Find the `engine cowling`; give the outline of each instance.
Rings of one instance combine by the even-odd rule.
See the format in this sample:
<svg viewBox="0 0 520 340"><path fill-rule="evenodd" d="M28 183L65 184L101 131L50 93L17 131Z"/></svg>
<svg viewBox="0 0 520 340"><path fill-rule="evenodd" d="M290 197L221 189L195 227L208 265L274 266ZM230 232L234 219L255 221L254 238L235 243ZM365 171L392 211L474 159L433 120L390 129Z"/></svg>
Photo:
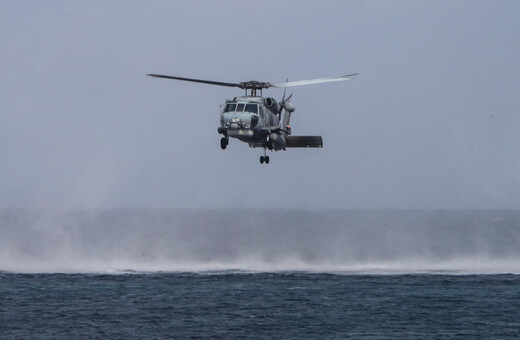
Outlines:
<svg viewBox="0 0 520 340"><path fill-rule="evenodd" d="M274 98L270 97L269 97L264 99L264 103L266 107L270 110L275 113L278 113L279 111L279 105L277 101Z"/></svg>

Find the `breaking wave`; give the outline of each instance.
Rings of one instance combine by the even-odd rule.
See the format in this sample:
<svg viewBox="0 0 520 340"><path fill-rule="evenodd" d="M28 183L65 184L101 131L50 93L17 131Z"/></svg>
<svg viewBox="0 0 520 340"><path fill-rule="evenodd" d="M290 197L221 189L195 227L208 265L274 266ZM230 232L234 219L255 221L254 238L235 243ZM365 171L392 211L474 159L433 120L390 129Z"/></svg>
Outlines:
<svg viewBox="0 0 520 340"><path fill-rule="evenodd" d="M1 210L0 215L0 270L12 272L47 273L219 272L238 271L245 272L298 271L362 274L440 273L455 274L520 273L520 211L502 210L447 211L433 210L355 210L333 211L277 210L212 210L196 211L161 210L46 211Z"/></svg>

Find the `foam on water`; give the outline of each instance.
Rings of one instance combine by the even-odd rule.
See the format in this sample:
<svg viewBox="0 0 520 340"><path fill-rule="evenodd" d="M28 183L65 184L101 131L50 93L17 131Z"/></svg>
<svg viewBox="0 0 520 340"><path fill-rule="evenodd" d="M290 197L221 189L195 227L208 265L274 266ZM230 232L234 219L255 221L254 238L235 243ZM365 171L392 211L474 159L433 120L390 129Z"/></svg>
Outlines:
<svg viewBox="0 0 520 340"><path fill-rule="evenodd" d="M520 274L520 211L379 211L375 210L322 212L269 210L227 211L123 210L97 211L47 211L3 210L0 214L0 270L14 272L43 273L112 273L189 272L265 272L296 271L344 274L348 275L425 273L444 274L490 274L507 273Z"/></svg>

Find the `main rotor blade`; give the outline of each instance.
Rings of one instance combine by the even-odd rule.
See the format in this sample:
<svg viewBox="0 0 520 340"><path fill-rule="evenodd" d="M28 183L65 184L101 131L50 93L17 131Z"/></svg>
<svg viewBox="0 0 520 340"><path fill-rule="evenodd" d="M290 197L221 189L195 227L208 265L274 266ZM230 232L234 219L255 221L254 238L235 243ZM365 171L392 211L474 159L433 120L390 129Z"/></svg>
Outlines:
<svg viewBox="0 0 520 340"><path fill-rule="evenodd" d="M242 84L234 83L230 83L213 81L187 78L172 76L153 74L147 74L147 76L149 76L159 78L171 79L185 81L193 82L202 83L221 86L234 87L240 87L241 85Z"/></svg>
<svg viewBox="0 0 520 340"><path fill-rule="evenodd" d="M349 80L353 79L351 77L358 75L358 73L354 74L352 74L340 76L323 78L307 80L296 81L288 82L277 84L273 84L270 86L274 87L281 88L289 87L306 85L313 84L331 82L335 82L340 81Z"/></svg>

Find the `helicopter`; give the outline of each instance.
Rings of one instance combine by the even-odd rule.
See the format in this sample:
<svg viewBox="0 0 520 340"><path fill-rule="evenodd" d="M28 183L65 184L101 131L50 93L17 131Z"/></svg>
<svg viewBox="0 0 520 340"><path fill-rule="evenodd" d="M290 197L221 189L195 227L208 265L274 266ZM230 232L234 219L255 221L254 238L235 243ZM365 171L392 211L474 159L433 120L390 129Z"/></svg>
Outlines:
<svg viewBox="0 0 520 340"><path fill-rule="evenodd" d="M351 80L356 74L289 82L274 84L267 82L260 82L255 80L236 83L232 83L156 74L148 74L146 76L229 87L236 87L244 90L244 96L236 97L232 100L226 100L225 104L221 105L219 134L223 135L220 141L221 149L226 149L230 138L234 138L246 143L253 148L263 148L263 154L260 158L260 164L269 164L270 158L266 154L266 150L275 151L286 150L286 148L323 148L322 136L292 136L290 124L291 114L295 111L295 107L290 101L292 94L285 98L287 87ZM262 97L262 91L269 88L285 88L282 99L279 103L272 97Z"/></svg>

